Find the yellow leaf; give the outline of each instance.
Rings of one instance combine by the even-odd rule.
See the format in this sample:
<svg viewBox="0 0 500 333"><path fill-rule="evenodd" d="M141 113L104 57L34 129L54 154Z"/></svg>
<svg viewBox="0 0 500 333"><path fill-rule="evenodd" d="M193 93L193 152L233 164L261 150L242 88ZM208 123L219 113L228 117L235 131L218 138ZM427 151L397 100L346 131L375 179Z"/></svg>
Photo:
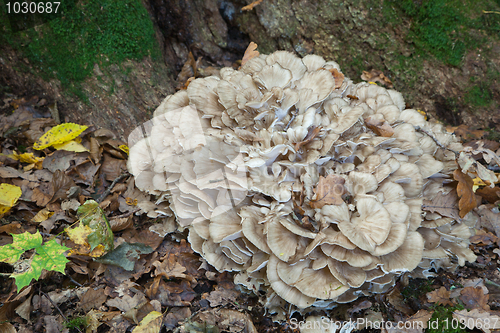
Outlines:
<svg viewBox="0 0 500 333"><path fill-rule="evenodd" d="M142 319L138 326L133 329L132 333L159 333L161 328L162 322L162 313L161 313L157 311L152 311Z"/></svg>
<svg viewBox="0 0 500 333"><path fill-rule="evenodd" d="M87 236L94 231L88 226L84 225L80 222L78 226L71 229L69 227L65 229L66 232L69 238L75 243L81 245L88 245L87 240Z"/></svg>
<svg viewBox="0 0 500 333"><path fill-rule="evenodd" d="M86 152L90 151L86 148L80 143L74 140L73 140L60 144L53 144L53 147L58 150L62 150L76 152Z"/></svg>
<svg viewBox="0 0 500 333"><path fill-rule="evenodd" d="M70 123L66 123L55 126L39 138L32 148L39 150L44 149L53 145L61 144L71 140L75 138L88 128L87 126Z"/></svg>
<svg viewBox="0 0 500 333"><path fill-rule="evenodd" d="M38 223L42 222L46 220L54 214L55 213L50 211L46 208L45 208L41 210L32 218L32 220L30 221Z"/></svg>
<svg viewBox="0 0 500 333"><path fill-rule="evenodd" d="M117 147L128 155L129 153L129 147L126 145L120 145Z"/></svg>
<svg viewBox="0 0 500 333"><path fill-rule="evenodd" d="M27 163L29 164L36 163L40 162L44 160L44 157L35 157L33 153L28 153L18 154L18 153L14 151L13 154L7 155L7 156L11 158L19 161L23 163Z"/></svg>
<svg viewBox="0 0 500 333"><path fill-rule="evenodd" d="M69 253L79 255L85 255L93 257L98 257L102 256L105 252L104 246L101 244L97 245L91 252L91 247L88 241L88 237L93 231L89 226L84 224L80 222L77 227L71 228L67 227L65 230L68 236L77 246L71 249Z"/></svg>
<svg viewBox="0 0 500 333"><path fill-rule="evenodd" d="M10 210L10 208L14 206L17 201L22 194L21 188L17 186L5 183L1 183L0 186L0 217Z"/></svg>

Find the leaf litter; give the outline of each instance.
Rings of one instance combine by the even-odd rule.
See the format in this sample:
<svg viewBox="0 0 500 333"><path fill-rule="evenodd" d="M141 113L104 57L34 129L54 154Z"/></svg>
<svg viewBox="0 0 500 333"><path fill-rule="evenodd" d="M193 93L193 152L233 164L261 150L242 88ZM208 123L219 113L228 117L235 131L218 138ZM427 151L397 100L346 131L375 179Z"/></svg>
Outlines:
<svg viewBox="0 0 500 333"><path fill-rule="evenodd" d="M38 98L22 99L14 103L15 111L9 116L0 115L0 184L15 191L1 191L0 204L4 205L0 228L0 256L6 277L0 284L0 330L8 332L60 331L73 318L84 318L85 325L79 328L81 332L150 332L171 331L292 332L290 317L283 322L273 322L256 297L240 291L234 284L231 273L218 273L193 252L186 240L186 234L176 230L175 219L167 204L151 205L150 197L136 189L133 180L126 171L127 145L110 130L75 124L60 124L37 110ZM498 171L500 167L499 143L482 139L485 132L468 130L463 126L452 130L466 141L464 150L458 153L457 162L460 168L453 177L458 187L449 193L440 193L431 201L424 201L424 213L437 212L451 219L464 219L479 231L471 238L471 246L478 258L477 262L461 269L454 275L442 274L428 280L431 290L415 296L411 302L402 295L413 282L403 278L392 293L361 299L320 314L339 320L355 320L359 318L399 321L419 321L426 325L412 332L423 332L439 306L457 307L451 315L458 320L469 320L468 328L488 332L498 328L494 326L488 329L482 324L500 318L498 299L500 293L499 250L500 228ZM349 200L344 197L344 180L331 175L319 179L310 202L311 208L320 208L327 204L338 205ZM387 124L368 119L366 126L386 137L392 136L394 130ZM201 62L192 58L188 65L190 74L183 80L202 74ZM392 83L380 72L364 73L368 80L388 85ZM297 150L315 138L322 128L311 128L306 138L295 146ZM242 63L259 55L256 45L249 46ZM341 84L344 77L332 71L336 83ZM28 238L33 245L19 245L22 237ZM307 320L306 314L294 313L293 318ZM16 279L7 278L16 274L26 274ZM79 331L65 328L66 332Z"/></svg>

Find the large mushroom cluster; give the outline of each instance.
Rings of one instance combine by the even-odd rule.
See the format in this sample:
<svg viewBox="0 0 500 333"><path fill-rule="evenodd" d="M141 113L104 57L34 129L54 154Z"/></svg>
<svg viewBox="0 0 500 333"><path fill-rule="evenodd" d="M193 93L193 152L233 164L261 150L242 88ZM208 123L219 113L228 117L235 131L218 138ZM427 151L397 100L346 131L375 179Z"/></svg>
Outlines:
<svg viewBox="0 0 500 333"><path fill-rule="evenodd" d="M427 277L430 268L449 267L476 259L467 246L471 231L465 220L422 211L423 201L448 194L452 189L446 186L456 168L454 151L461 150L460 143L440 125L428 122L417 110L407 109L401 93L370 83L354 83L343 75L337 63L312 55L300 58L284 50L251 59L238 70L223 68L218 76L196 79L184 90L166 98L156 111L153 119L132 135L129 164L138 188L152 195L160 202L168 200L180 226L189 228L188 239L193 249L219 271L236 271L235 281L249 289L267 291L267 306L271 308L285 301L302 308L349 302L362 295L384 292L394 285L395 279L404 271Z"/></svg>

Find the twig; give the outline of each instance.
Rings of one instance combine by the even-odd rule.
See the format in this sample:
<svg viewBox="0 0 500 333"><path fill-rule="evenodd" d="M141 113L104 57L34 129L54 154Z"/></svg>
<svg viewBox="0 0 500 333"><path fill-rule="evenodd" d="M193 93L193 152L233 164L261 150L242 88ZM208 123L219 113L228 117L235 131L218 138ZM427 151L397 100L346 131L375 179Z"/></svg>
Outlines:
<svg viewBox="0 0 500 333"><path fill-rule="evenodd" d="M113 188L118 182L127 177L130 175L127 171L116 178L111 184L101 195L96 201L96 202L101 203L110 193Z"/></svg>
<svg viewBox="0 0 500 333"><path fill-rule="evenodd" d="M141 210L142 209L138 208L137 209L130 211L120 215L114 216L110 216L109 218L117 219L118 218L124 218L129 216Z"/></svg>
<svg viewBox="0 0 500 333"><path fill-rule="evenodd" d="M483 10L483 13L488 14L500 14L500 12L496 11L489 11Z"/></svg>
<svg viewBox="0 0 500 333"><path fill-rule="evenodd" d="M65 321L68 322L68 320L67 318L58 306L51 300L50 296L41 290L40 289L40 293L44 295L49 301L59 312ZM78 327L74 327L79 331L77 332L83 333Z"/></svg>
<svg viewBox="0 0 500 333"><path fill-rule="evenodd" d="M425 134L431 138L440 148L451 151L452 152L457 156L459 155L459 152L456 151L446 147L442 144L435 138L433 134L424 129L419 126L414 126L415 130L416 130Z"/></svg>
<svg viewBox="0 0 500 333"><path fill-rule="evenodd" d="M500 288L500 285L488 279L485 279L485 283L488 284L489 284L498 288Z"/></svg>

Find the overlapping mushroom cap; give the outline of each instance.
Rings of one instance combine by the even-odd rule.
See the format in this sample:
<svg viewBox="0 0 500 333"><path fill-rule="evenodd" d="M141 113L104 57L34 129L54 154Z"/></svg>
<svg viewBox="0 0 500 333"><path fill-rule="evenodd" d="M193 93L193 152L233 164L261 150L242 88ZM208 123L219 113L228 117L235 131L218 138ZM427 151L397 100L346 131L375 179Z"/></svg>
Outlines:
<svg viewBox="0 0 500 333"><path fill-rule="evenodd" d="M219 271L239 271L234 280L252 290L268 290L267 306L272 308L284 300L301 308L353 301L360 295L385 292L393 285L397 276L407 271L426 276L430 267L451 267L454 261L461 265L476 258L468 248L469 228L464 221L422 211L422 202L447 193L452 189L445 186L456 166L454 153L435 144L459 150L461 145L439 125L429 123L416 110L406 109L401 93L368 83L354 84L342 74L337 64L314 55L299 58L285 50L262 56L249 60L239 71L223 67L219 76L193 80L186 90L166 98L155 113L155 119L134 135L131 144L129 168L136 178L136 185L142 190L169 200L180 225L189 228L189 240L193 248Z"/></svg>

